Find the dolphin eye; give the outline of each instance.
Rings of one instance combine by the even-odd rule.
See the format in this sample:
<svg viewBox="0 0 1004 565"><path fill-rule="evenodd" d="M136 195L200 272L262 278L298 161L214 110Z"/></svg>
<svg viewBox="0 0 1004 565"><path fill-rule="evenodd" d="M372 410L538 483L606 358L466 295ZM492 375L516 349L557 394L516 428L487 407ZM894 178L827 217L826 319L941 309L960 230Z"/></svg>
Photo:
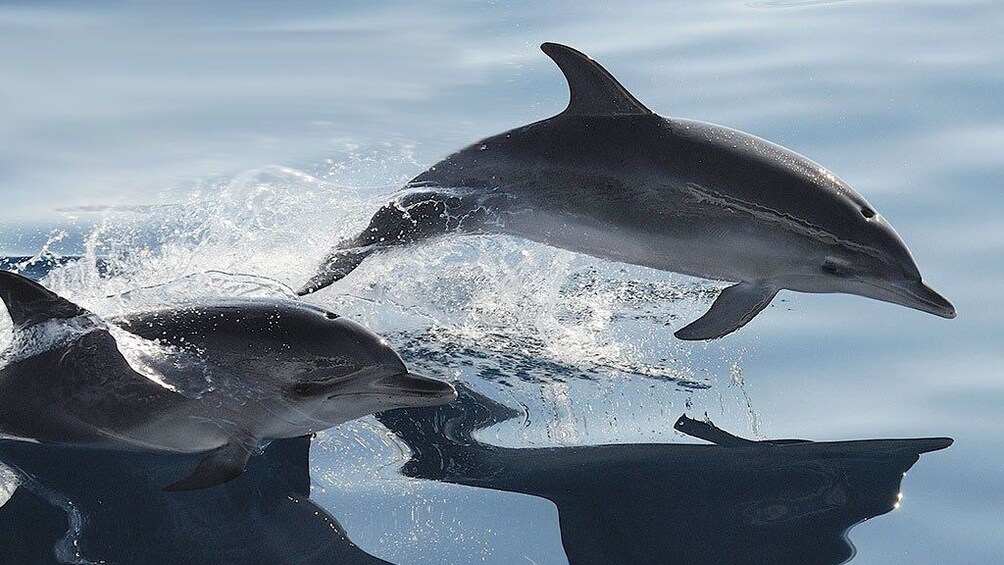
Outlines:
<svg viewBox="0 0 1004 565"><path fill-rule="evenodd" d="M867 207L862 207L860 210L862 216L869 219L875 216L875 211Z"/></svg>

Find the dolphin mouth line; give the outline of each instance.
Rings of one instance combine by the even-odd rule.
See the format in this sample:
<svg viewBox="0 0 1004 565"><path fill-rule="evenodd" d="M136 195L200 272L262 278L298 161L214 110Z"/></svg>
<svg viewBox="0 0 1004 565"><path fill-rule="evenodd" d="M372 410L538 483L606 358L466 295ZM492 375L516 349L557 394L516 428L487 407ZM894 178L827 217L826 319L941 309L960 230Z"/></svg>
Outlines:
<svg viewBox="0 0 1004 565"><path fill-rule="evenodd" d="M818 241L832 243L852 251L861 252L876 258L881 258L881 253L872 246L860 244L841 238L827 230L795 215L776 210L766 206L725 194L695 182L689 182L684 186L697 200L715 204L727 209L747 214L756 220L777 225L785 229L801 234Z"/></svg>
<svg viewBox="0 0 1004 565"><path fill-rule="evenodd" d="M924 283L922 279L918 280L913 284L918 288L913 288L892 284L884 286L872 281L857 277L858 281L872 287L891 294L894 297L903 300L885 299L886 301L891 302L948 319L953 319L958 315L955 307L945 298Z"/></svg>
<svg viewBox="0 0 1004 565"><path fill-rule="evenodd" d="M327 400L338 398L366 396L385 396L418 399L445 399L456 398L457 394L455 389L448 382L418 377L410 373L405 372L380 379L370 385L368 389L339 392L335 392L327 396ZM394 382L406 379L422 379L422 383L430 384L429 388L403 386Z"/></svg>
<svg viewBox="0 0 1004 565"><path fill-rule="evenodd" d="M435 394L425 392L409 391L375 392L356 392L340 394L335 394L327 397L324 401L331 401L343 399L359 398L360 399L384 397L388 398L394 404L404 407L413 405L418 406L424 406L427 402L440 403L446 403L456 398L456 393L452 394L447 393ZM394 408L392 406L385 409Z"/></svg>
<svg viewBox="0 0 1004 565"><path fill-rule="evenodd" d="M433 393L426 391L422 391L411 389L389 389L385 391L359 391L343 393L335 393L326 397L326 400L332 400L338 398L342 398L362 396L390 396L412 398L449 398L455 396L455 394L443 393Z"/></svg>

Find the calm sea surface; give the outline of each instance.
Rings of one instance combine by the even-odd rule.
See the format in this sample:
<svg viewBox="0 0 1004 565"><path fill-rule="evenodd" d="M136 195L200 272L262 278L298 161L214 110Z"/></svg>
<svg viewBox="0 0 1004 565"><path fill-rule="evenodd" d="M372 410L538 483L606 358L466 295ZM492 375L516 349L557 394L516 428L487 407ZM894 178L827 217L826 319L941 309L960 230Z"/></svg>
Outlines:
<svg viewBox="0 0 1004 565"><path fill-rule="evenodd" d="M672 429L684 411L743 437L825 440L949 436L955 445L923 457L903 479L900 507L850 530L856 564L984 564L1001 562L1004 554L1004 300L1000 282L1004 272L1004 2L787 1L739 2L428 2L423 5L301 2L128 3L124 2L0 2L0 256L79 256L83 259L36 272L53 289L106 316L136 305L107 297L209 271L262 276L298 288L333 243L362 226L392 190L439 159L475 140L558 113L568 101L564 79L537 47L542 41L566 42L600 61L640 100L660 114L721 123L778 142L826 166L854 186L898 229L929 283L954 302L960 315L953 321L857 297L783 293L743 331L706 345L678 342L671 333L708 307L698 290L715 285L500 237L452 238L375 257L346 279L309 299L385 334L416 372L465 383L477 396L512 410L469 430L479 442L509 449L696 442ZM603 532L625 522L615 513L587 524L566 524L562 507L533 489L517 492L400 469L417 448L384 419L370 417L329 431L316 438L310 455L311 497L365 553L394 562L565 563L570 532ZM666 499L664 540L688 519L683 504L705 513L701 497ZM680 473L658 471L639 478L655 493L687 483ZM221 273L202 285L175 285L180 294L233 288ZM596 452L576 450L589 464L589 477L615 472ZM539 455L539 474L558 473L548 463L551 451ZM10 341L9 320L0 321L0 346Z"/></svg>

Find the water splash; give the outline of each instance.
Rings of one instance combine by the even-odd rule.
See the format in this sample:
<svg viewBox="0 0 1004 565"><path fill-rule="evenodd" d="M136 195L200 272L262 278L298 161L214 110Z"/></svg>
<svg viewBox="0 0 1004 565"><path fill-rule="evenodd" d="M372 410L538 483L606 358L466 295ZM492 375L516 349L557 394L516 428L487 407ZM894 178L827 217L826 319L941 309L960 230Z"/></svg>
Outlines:
<svg viewBox="0 0 1004 565"><path fill-rule="evenodd" d="M0 356L0 368L56 348L65 347L92 331L108 331L113 337L120 353L134 371L167 389L191 397L197 397L211 389L211 374L208 366L197 353L153 340L144 339L106 322L91 314L65 319L50 320L24 328L15 333L2 332L8 337Z"/></svg>
<svg viewBox="0 0 1004 565"><path fill-rule="evenodd" d="M672 338L672 330L699 315L718 292L717 284L628 265L614 264L506 236L456 236L375 254L345 279L307 299L362 323L385 335L409 363L432 377L447 374L502 384L519 393L513 400L551 418L564 419L551 429L594 426L596 413L608 414L606 429L621 430L613 413L628 404L717 404L720 412L733 403L743 404L750 426L758 425L744 383L731 378L744 353L723 346L687 343ZM76 299L103 317L115 316L146 309L233 297L293 298L291 290L306 281L334 243L359 231L399 185L380 184L412 165L410 150L352 148L347 155L305 168L266 167L227 179L209 179L168 202L143 208L105 209L86 239L82 259L53 267L44 283L55 291ZM554 383L588 382L569 391L574 403L555 411ZM375 176L370 170L382 152L389 164ZM703 393L711 388L723 388L735 399ZM630 390L641 399L622 398L617 391ZM637 378L647 383L640 388L624 385ZM148 354L136 364L151 367Z"/></svg>
<svg viewBox="0 0 1004 565"><path fill-rule="evenodd" d="M15 471L6 465L0 464L0 507L6 504L10 499L20 484L20 481Z"/></svg>
<svg viewBox="0 0 1004 565"><path fill-rule="evenodd" d="M46 351L65 346L78 339L86 333L97 330L105 329L105 324L95 316L88 314L66 319L58 319L50 320L24 328L15 333L9 334L5 349L0 354L0 368L18 362Z"/></svg>
<svg viewBox="0 0 1004 565"><path fill-rule="evenodd" d="M115 339L117 348L134 371L169 390L190 398L197 398L214 389L212 371L199 352L164 343L159 340L148 340L119 328L113 324L108 324L107 329Z"/></svg>
<svg viewBox="0 0 1004 565"><path fill-rule="evenodd" d="M704 312L719 290L715 284L634 266L615 264L505 236L456 236L375 254L347 277L307 299L384 334L415 373L464 382L501 403L519 410L523 415L478 432L478 441L512 448L631 442L665 442L677 436L671 425L683 410L741 414L755 433L760 425L741 372L745 351L721 342L707 344L676 341L671 332ZM359 172L350 158L305 168L271 167L197 185L171 202L145 208L105 209L85 241L82 257L72 262L49 256L45 285L107 319L139 311L233 298L294 299L292 291L309 278L334 243L363 229L373 212L389 199L394 186L380 185L394 167L356 183ZM464 526L456 497L448 498L436 487L403 478L397 471L409 456L405 448L372 418L364 418L321 433L311 451L312 499L342 509L353 497L367 500L366 511L344 514L343 524L360 534L385 530L366 526L369 517L404 511L409 517L400 535L355 541L384 549L387 556L413 556L424 547L457 547L466 555L493 556L494 532ZM115 335L121 351L138 371L184 394L197 394L213 386L213 375L199 371L199 351L183 351L127 335ZM491 504L513 504L512 513L539 516L554 509L506 496ZM198 375L190 382L167 382L163 374ZM0 340L9 339L9 321L0 315ZM527 535L556 520L554 516L528 527ZM359 163L372 163L378 153L360 152ZM430 538L445 533L450 540L430 544ZM483 500L472 495L467 506L481 507ZM183 363L185 371L163 363Z"/></svg>

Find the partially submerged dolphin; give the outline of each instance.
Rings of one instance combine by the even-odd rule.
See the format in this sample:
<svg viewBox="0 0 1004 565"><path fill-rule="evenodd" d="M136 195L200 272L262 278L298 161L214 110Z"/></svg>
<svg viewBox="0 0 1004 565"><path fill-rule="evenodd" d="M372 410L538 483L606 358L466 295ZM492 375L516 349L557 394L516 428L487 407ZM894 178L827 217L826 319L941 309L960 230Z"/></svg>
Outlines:
<svg viewBox="0 0 1004 565"><path fill-rule="evenodd" d="M371 413L392 408L436 405L453 400L457 394L450 383L412 375L386 341L361 326L322 309L293 301L247 300L148 312L105 321L28 279L9 272L0 272L0 298L6 305L14 326L14 342L0 359L7 362L0 370L0 436L39 442L130 450L186 453L209 452L190 476L166 487L170 490L192 490L222 483L240 475L253 452L267 440L307 435ZM139 360L145 373L138 372L121 351L114 334L139 341L142 346L159 349Z"/></svg>
<svg viewBox="0 0 1004 565"><path fill-rule="evenodd" d="M948 318L956 316L954 306L923 282L918 268L902 240L878 212L844 182L819 165L795 153L754 136L718 125L656 115L630 94L609 72L585 55L567 46L546 42L540 48L556 62L569 83L569 106L556 116L482 140L444 159L411 181L396 200L378 211L362 233L339 243L300 294L312 293L342 278L373 252L447 233L505 233L610 260L736 283L722 291L706 315L676 332L678 339L715 339L741 328L766 307L780 289L817 293L849 293L898 304Z"/></svg>

